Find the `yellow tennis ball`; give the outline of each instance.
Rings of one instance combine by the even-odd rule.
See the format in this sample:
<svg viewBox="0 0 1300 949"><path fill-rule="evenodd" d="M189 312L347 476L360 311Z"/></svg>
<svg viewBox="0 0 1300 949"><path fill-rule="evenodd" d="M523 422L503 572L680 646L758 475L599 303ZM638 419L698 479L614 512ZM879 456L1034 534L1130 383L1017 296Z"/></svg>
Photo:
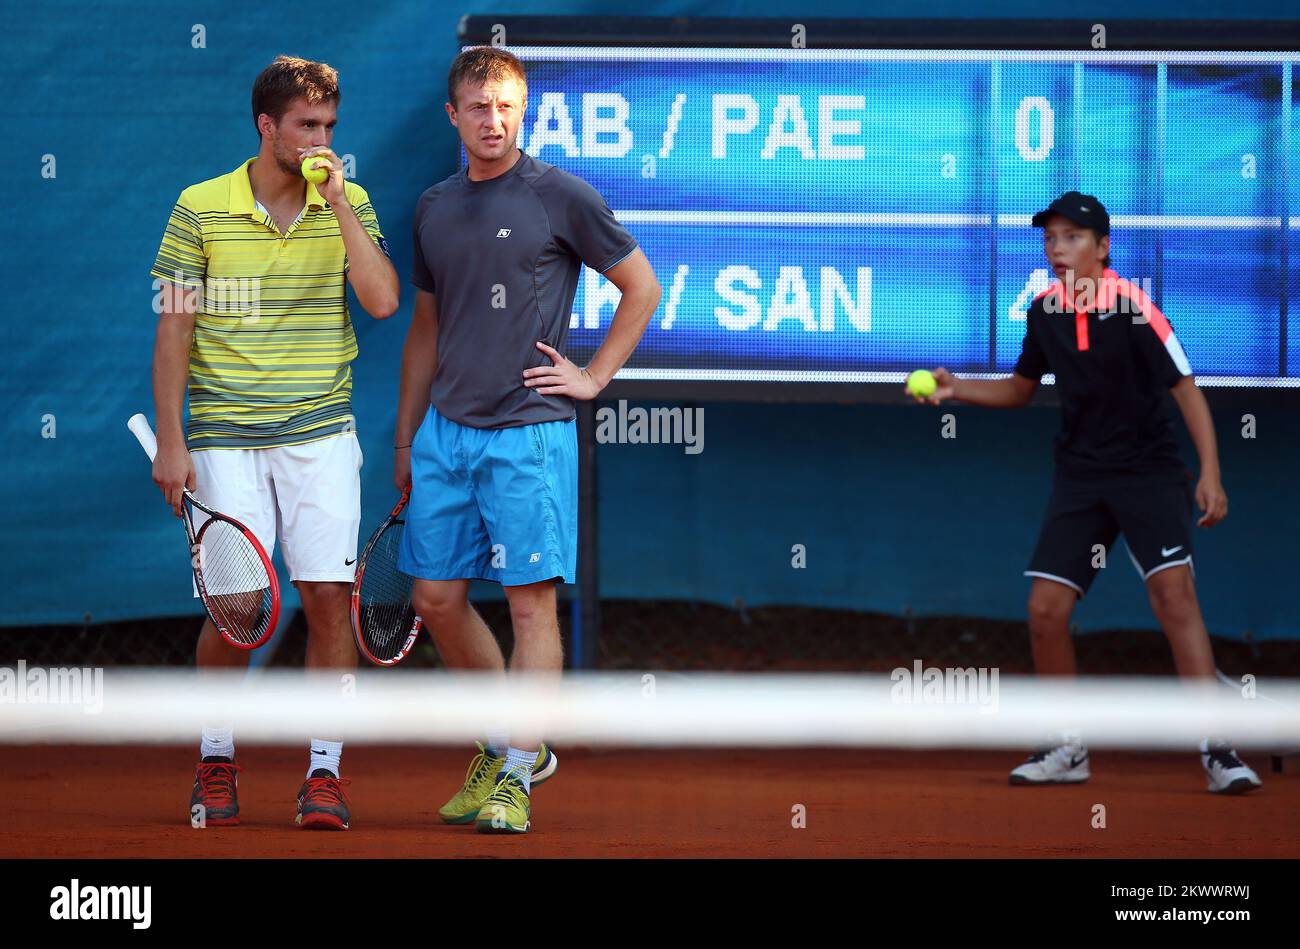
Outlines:
<svg viewBox="0 0 1300 949"><path fill-rule="evenodd" d="M918 398L927 398L934 394L937 388L937 383L932 373L927 370L921 369L912 372L907 378L906 387L909 393Z"/></svg>
<svg viewBox="0 0 1300 949"><path fill-rule="evenodd" d="M325 156L317 155L303 159L301 170L303 177L310 182L317 185L322 184L329 178L329 161ZM316 169L311 166L319 161L325 166Z"/></svg>

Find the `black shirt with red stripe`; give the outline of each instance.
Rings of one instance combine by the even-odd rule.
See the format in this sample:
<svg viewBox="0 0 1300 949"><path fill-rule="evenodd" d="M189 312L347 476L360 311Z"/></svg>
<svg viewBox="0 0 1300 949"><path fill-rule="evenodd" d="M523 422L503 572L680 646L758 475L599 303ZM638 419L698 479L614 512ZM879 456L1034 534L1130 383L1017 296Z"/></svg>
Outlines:
<svg viewBox="0 0 1300 949"><path fill-rule="evenodd" d="M1192 372L1169 322L1141 288L1106 269L1093 299L1074 300L1059 280L1034 299L1028 311L1026 333L1015 373L1037 381L1046 373L1054 373L1061 403L1063 423L1055 442L1056 465L1063 474L1088 477L1139 474L1186 474L1165 397L1168 390Z"/></svg>

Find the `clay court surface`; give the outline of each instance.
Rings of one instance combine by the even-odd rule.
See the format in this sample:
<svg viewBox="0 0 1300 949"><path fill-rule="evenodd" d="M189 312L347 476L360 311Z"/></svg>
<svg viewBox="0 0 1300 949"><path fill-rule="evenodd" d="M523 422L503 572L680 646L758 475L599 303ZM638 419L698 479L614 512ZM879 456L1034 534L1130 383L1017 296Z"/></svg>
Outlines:
<svg viewBox="0 0 1300 949"><path fill-rule="evenodd" d="M293 825L294 799L306 765L306 747L242 747L239 751L241 826L195 830L188 825L188 798L196 756L191 747L0 747L0 798L6 806L0 857L1016 857L1300 857L1300 775L1292 758L1286 774L1272 775L1266 755L1246 755L1266 786L1242 798L1206 794L1197 754L1093 753L1093 780L1074 787L1012 788L1005 774L1022 757L1012 753L789 750L595 751L559 748L560 770L534 794L534 830L525 837L497 837L439 823L435 811L459 785L472 753L446 748L348 747L343 760L352 804L353 828L345 833L305 832ZM1106 828L1091 827L1096 804L1106 807ZM797 803L805 807L806 829L791 826Z"/></svg>

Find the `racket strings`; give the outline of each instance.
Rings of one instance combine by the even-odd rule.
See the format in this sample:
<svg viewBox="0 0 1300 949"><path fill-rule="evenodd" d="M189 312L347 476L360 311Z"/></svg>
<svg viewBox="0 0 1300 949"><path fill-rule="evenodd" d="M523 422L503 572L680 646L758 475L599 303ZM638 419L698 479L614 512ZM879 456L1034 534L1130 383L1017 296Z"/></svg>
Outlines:
<svg viewBox="0 0 1300 949"><path fill-rule="evenodd" d="M367 554L359 590L358 605L358 629L367 648L378 659L393 659L401 652L415 623L415 613L410 601L413 578L397 569L397 559L403 533L403 521L397 520L383 530Z"/></svg>
<svg viewBox="0 0 1300 949"><path fill-rule="evenodd" d="M199 538L198 567L205 594L205 600L214 620L238 642L250 644L257 643L266 631L272 612L271 581L263 561L249 537L239 528L225 520L213 519L205 524Z"/></svg>

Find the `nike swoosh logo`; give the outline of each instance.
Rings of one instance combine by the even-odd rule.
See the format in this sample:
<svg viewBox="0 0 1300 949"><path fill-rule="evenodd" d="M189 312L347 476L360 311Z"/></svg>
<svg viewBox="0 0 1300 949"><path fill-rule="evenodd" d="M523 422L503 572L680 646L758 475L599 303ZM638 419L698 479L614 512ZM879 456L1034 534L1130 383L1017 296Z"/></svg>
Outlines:
<svg viewBox="0 0 1300 949"><path fill-rule="evenodd" d="M1177 547L1167 549L1162 547L1161 556L1169 556L1177 552L1182 549L1182 545L1175 546Z"/></svg>
<svg viewBox="0 0 1300 949"><path fill-rule="evenodd" d="M326 752L314 749L310 752L315 755L325 756Z"/></svg>
<svg viewBox="0 0 1300 949"><path fill-rule="evenodd" d="M346 559L345 561L345 565L351 565L356 562L356 558L351 558L353 559Z"/></svg>
<svg viewBox="0 0 1300 949"><path fill-rule="evenodd" d="M1099 314L1098 319L1100 321L1104 321L1114 314L1113 310L1112 312L1108 312L1104 314Z"/></svg>
<svg viewBox="0 0 1300 949"><path fill-rule="evenodd" d="M1083 756L1077 759L1071 758L1070 768L1074 768L1077 767L1088 759L1086 752Z"/></svg>

